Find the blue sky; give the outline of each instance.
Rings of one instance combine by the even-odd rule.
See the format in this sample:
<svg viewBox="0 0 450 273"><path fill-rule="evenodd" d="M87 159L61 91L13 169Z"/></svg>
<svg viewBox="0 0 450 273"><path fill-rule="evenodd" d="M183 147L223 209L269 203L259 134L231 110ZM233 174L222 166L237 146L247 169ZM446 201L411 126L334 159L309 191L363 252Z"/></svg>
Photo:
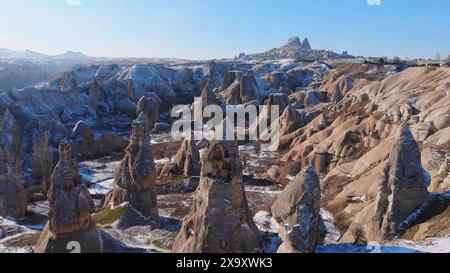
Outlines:
<svg viewBox="0 0 450 273"><path fill-rule="evenodd" d="M195 59L233 57L241 52L252 53L263 51L284 44L291 36L308 37L313 47L339 51L348 50L351 54L371 56L434 57L438 51L443 57L450 54L450 0L225 0L0 0L0 47L16 49L29 49L51 54L58 54L67 50L80 51L91 56L130 57L174 57Z"/></svg>

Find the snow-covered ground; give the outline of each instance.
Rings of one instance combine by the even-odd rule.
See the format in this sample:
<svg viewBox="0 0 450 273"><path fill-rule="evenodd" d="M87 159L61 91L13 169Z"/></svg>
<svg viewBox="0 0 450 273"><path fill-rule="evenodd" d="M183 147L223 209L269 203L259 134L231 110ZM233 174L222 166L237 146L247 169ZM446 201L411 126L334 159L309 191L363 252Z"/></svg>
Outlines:
<svg viewBox="0 0 450 273"><path fill-rule="evenodd" d="M280 227L276 220L271 216L269 212L265 211L260 211L255 214L254 219L255 223L260 231L264 243L263 252L268 253L273 253L277 252L278 247L281 245L282 241L278 234L280 229ZM341 236L341 234L337 228L332 224L333 218L331 213L321 208L321 216L327 231L327 235L324 243L327 245L333 245L338 241Z"/></svg>
<svg viewBox="0 0 450 273"><path fill-rule="evenodd" d="M23 225L18 224L16 220L12 219L6 219L0 217L0 253L28 253L33 252L34 246L33 244L28 243L28 241L34 241L40 232L33 229Z"/></svg>
<svg viewBox="0 0 450 273"><path fill-rule="evenodd" d="M430 238L425 240L419 241L412 241L400 240L385 244L370 243L366 246L349 244L336 244L325 246L321 246L316 249L316 253L450 253L450 236L445 238Z"/></svg>
<svg viewBox="0 0 450 273"><path fill-rule="evenodd" d="M103 158L97 160L82 162L80 165L80 172L82 176L86 181L90 183L90 193L95 195L100 194L105 194L112 188L114 180L114 175L117 168L119 164L119 161L113 161L109 158Z"/></svg>

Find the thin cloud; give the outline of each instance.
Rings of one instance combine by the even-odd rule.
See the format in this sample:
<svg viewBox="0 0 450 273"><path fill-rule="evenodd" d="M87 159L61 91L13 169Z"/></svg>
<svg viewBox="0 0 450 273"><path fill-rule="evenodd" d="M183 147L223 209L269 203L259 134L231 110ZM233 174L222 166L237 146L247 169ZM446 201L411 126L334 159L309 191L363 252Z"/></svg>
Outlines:
<svg viewBox="0 0 450 273"><path fill-rule="evenodd" d="M66 0L67 5L72 6L80 6L81 4L81 0Z"/></svg>
<svg viewBox="0 0 450 273"><path fill-rule="evenodd" d="M382 4L382 0L366 0L368 5L371 6L381 6Z"/></svg>

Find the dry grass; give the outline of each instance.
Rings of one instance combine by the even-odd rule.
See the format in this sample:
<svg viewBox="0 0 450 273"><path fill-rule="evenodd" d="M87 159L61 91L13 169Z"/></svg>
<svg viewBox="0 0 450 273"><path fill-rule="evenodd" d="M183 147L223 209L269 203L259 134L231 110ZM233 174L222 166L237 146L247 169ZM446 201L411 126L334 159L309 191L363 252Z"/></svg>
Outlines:
<svg viewBox="0 0 450 273"><path fill-rule="evenodd" d="M92 220L97 224L102 227L108 227L112 225L115 222L123 215L124 211L124 207L117 207L113 209L108 207L92 215Z"/></svg>
<svg viewBox="0 0 450 273"><path fill-rule="evenodd" d="M40 237L40 233L34 233L30 234L26 234L12 238L4 242L5 247L34 247L37 243Z"/></svg>

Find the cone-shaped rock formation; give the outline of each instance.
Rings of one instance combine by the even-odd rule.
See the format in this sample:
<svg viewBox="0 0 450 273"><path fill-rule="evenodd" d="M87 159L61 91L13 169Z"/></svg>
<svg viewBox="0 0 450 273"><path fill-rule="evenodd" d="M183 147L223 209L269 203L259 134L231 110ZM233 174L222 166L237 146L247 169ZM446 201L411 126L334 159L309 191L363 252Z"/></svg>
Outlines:
<svg viewBox="0 0 450 273"><path fill-rule="evenodd" d="M357 215L349 229L343 237L342 241L347 242L351 242L355 240L355 234L362 233L367 240L382 241L387 239L391 239L399 234L399 225L419 208L427 199L429 195L427 188L429 186L430 180L421 163L421 152L408 126L409 125L403 124L398 132L393 145L389 160L378 179L378 194L375 202L369 205ZM355 232L358 230L362 232Z"/></svg>
<svg viewBox="0 0 450 273"><path fill-rule="evenodd" d="M134 225L149 224L154 224L159 221L156 191L155 187L156 181L156 172L150 142L149 130L147 126L148 122L147 115L141 115L132 123L132 134L129 145L125 151L125 155L119 166L115 176L114 188L107 196L105 200L105 206L118 206L126 202L130 203L118 225L123 228L129 227Z"/></svg>
<svg viewBox="0 0 450 273"><path fill-rule="evenodd" d="M91 214L94 208L94 204L89 192L81 179L77 162L73 157L73 144L64 139L59 146L60 157L59 161L54 170L51 181L52 183L48 195L50 205L49 220L37 244L35 252L40 253L68 253L74 251L84 253L97 253L101 252L101 241L100 236L95 224L91 219Z"/></svg>
<svg viewBox="0 0 450 273"><path fill-rule="evenodd" d="M319 239L320 203L321 192L318 178L314 168L310 165L303 170L296 178L294 182L288 185L278 198L272 207L272 214L280 225L280 235L283 240L283 243L278 250L279 253L310 253L314 252L317 243Z"/></svg>
<svg viewBox="0 0 450 273"><path fill-rule="evenodd" d="M259 232L252 218L252 214L249 210L243 182L242 167L236 141L212 141L209 146L202 160L201 181L195 197L193 206L190 213L184 220L181 230L176 239L173 250L180 253L250 253L259 251L260 245Z"/></svg>

